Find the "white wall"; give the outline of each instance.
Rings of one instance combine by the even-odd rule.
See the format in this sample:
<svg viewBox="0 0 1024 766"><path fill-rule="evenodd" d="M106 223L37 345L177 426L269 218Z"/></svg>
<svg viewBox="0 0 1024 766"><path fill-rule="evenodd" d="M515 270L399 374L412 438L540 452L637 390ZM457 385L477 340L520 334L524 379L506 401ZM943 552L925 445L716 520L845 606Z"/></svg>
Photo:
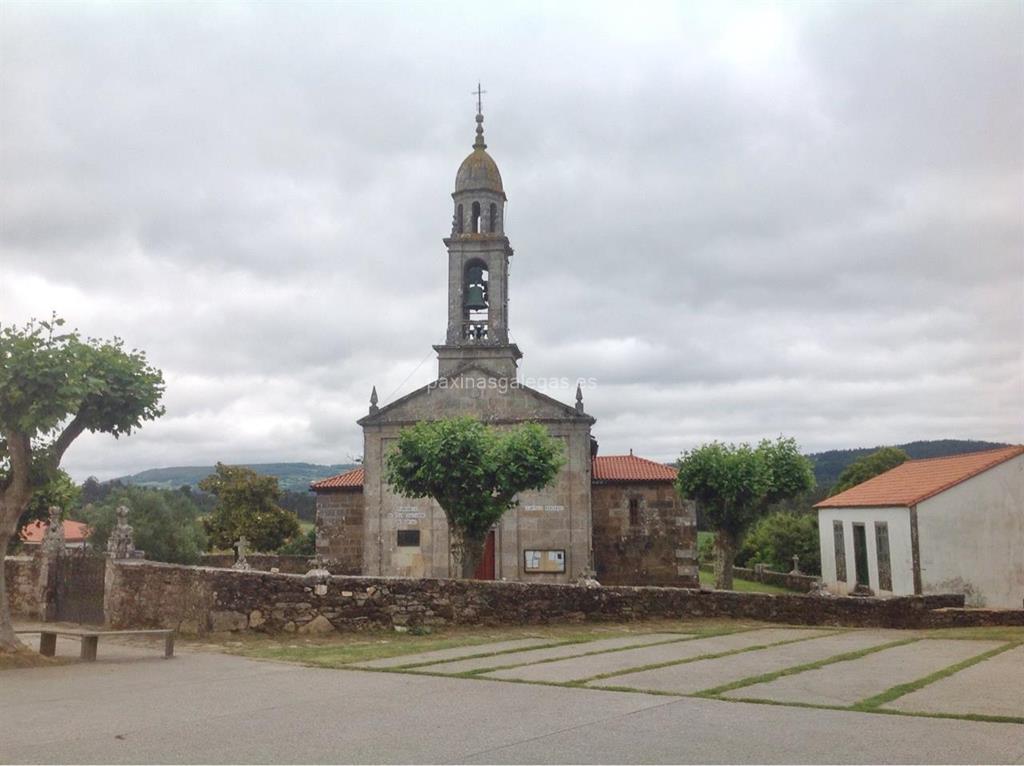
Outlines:
<svg viewBox="0 0 1024 766"><path fill-rule="evenodd" d="M918 530L924 592L964 592L968 597L968 606L1021 607L1024 599L1024 454L1003 463L918 504Z"/></svg>
<svg viewBox="0 0 1024 766"><path fill-rule="evenodd" d="M818 510L820 551L823 583L834 593L845 594L853 590L856 584L856 576L852 525L859 522L865 525L870 588L879 595L912 595L914 591L909 509L905 508L827 508ZM887 522L893 591L881 591L879 587L875 522ZM847 579L843 582L837 581L833 525L834 520L843 521Z"/></svg>

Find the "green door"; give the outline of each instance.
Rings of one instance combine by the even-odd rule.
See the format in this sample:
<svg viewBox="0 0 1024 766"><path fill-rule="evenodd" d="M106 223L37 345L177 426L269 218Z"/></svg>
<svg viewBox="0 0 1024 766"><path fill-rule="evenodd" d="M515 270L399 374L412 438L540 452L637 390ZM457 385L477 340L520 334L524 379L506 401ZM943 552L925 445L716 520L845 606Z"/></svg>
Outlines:
<svg viewBox="0 0 1024 766"><path fill-rule="evenodd" d="M852 524L853 534L855 569L855 578L857 585L869 587L868 558L866 539L866 529L864 524Z"/></svg>

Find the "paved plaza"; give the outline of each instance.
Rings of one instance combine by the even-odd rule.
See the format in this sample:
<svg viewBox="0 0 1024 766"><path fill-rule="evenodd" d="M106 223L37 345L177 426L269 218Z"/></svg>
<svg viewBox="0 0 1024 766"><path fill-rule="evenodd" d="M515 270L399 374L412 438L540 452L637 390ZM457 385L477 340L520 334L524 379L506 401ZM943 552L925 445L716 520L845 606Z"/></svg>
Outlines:
<svg viewBox="0 0 1024 766"><path fill-rule="evenodd" d="M368 662L358 668L322 669L182 648L173 660L161 660L158 649L111 641L101 646L98 662L0 672L0 759L4 762L211 762L402 762L593 763L734 762L1024 763L1024 716L1024 647L999 641L931 639L912 632L768 627L710 636L668 632L596 638L572 643L550 638L505 640ZM901 683L915 688L884 702L877 712L849 709ZM57 654L74 658L78 644L61 640ZM973 720L936 716L1000 716L1007 720Z"/></svg>

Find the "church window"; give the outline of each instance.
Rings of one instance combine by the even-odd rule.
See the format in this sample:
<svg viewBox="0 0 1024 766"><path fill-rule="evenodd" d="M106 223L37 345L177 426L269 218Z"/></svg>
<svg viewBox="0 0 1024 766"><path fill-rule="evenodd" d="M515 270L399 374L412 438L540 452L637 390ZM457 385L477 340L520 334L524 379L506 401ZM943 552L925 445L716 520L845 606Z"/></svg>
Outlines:
<svg viewBox="0 0 1024 766"><path fill-rule="evenodd" d="M640 498L634 497L629 499L629 523L632 528L640 525Z"/></svg>
<svg viewBox="0 0 1024 766"><path fill-rule="evenodd" d="M397 530L397 545L400 547L420 547L420 530L416 529L417 530Z"/></svg>
<svg viewBox="0 0 1024 766"><path fill-rule="evenodd" d="M457 205L456 224L456 229L459 234L464 233L464 209L462 204Z"/></svg>
<svg viewBox="0 0 1024 766"><path fill-rule="evenodd" d="M476 201L472 203L471 214L471 232L475 234L481 233L480 223L481 213L480 203Z"/></svg>
<svg viewBox="0 0 1024 766"><path fill-rule="evenodd" d="M497 205L491 202L489 212L489 231L494 234L497 230Z"/></svg>

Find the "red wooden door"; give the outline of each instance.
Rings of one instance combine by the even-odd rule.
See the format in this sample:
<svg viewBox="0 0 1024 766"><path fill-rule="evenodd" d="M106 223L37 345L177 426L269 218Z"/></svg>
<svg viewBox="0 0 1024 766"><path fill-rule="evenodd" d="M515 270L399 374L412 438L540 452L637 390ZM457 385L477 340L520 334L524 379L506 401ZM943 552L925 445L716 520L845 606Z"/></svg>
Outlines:
<svg viewBox="0 0 1024 766"><path fill-rule="evenodd" d="M474 573L474 579L485 580L495 580L495 531L491 530L486 538L483 555Z"/></svg>

